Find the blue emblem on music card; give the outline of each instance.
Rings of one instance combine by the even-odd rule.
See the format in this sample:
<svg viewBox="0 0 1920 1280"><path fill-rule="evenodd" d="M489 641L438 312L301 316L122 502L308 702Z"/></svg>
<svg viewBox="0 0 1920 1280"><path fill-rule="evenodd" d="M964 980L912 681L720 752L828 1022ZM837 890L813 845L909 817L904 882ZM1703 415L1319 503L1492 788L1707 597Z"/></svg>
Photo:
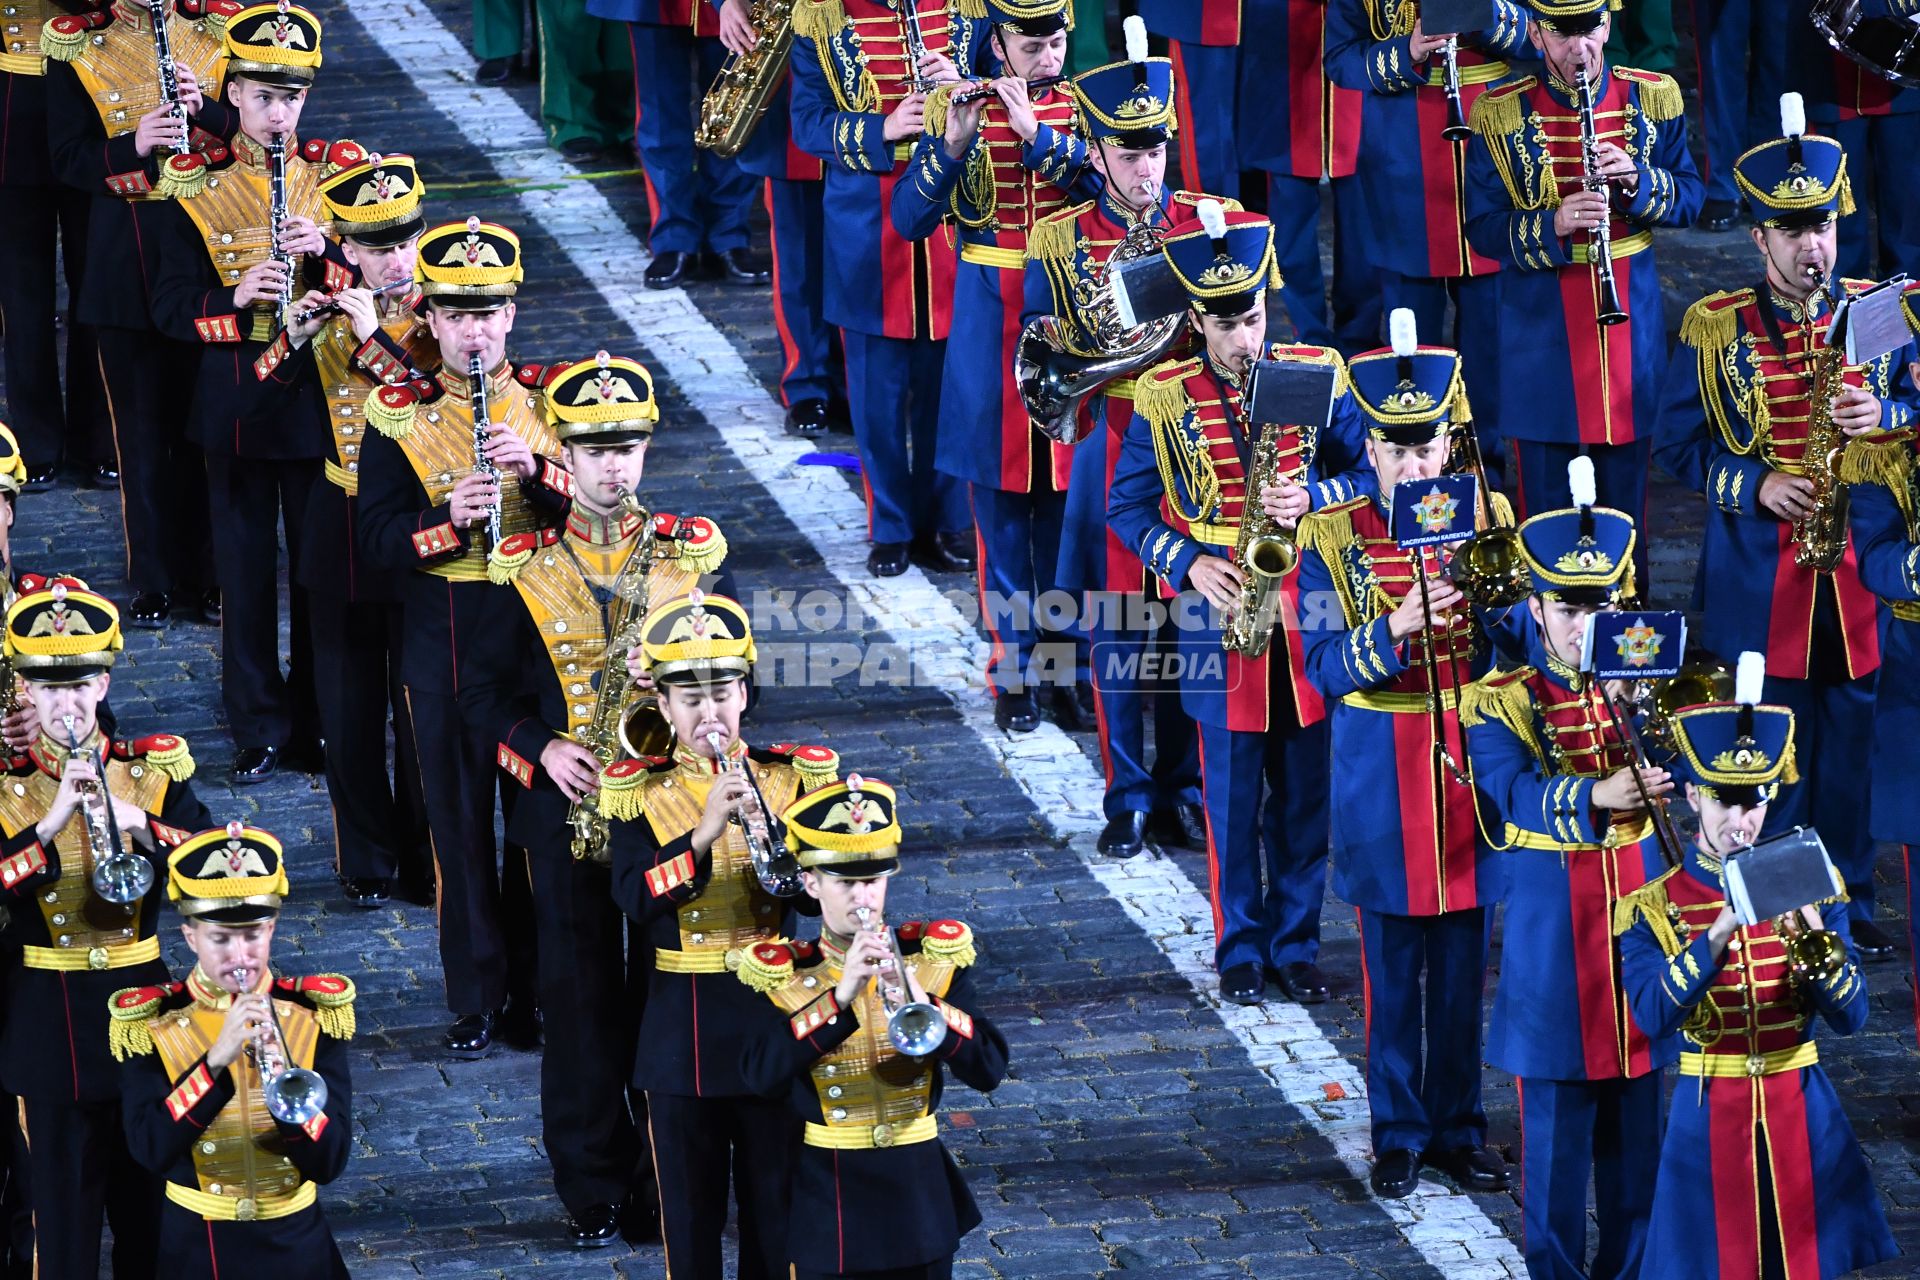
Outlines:
<svg viewBox="0 0 1920 1280"><path fill-rule="evenodd" d="M1400 482L1394 489L1391 500L1391 526L1397 544L1405 549L1456 542L1474 535L1477 506L1477 480L1470 474Z"/></svg>
<svg viewBox="0 0 1920 1280"><path fill-rule="evenodd" d="M1678 611L1623 611L1594 613L1591 618L1583 650L1583 665L1597 680L1666 678L1677 674L1684 660L1686 641L1686 616Z"/></svg>

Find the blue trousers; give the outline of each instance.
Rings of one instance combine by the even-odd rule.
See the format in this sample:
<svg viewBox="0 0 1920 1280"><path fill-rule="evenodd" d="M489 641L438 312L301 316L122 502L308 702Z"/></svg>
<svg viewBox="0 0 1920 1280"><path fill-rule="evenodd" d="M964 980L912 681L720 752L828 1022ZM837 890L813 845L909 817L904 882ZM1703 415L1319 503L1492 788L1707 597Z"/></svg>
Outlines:
<svg viewBox="0 0 1920 1280"><path fill-rule="evenodd" d="M783 350L781 389L783 403L788 406L804 400L829 400L836 386L831 352L831 328L823 316L824 255L823 181L766 178L763 194L770 220L774 315Z"/></svg>
<svg viewBox="0 0 1920 1280"><path fill-rule="evenodd" d="M962 532L970 526L964 483L935 469L934 455L945 342L881 337L843 329L849 408L861 464L868 509L868 536L875 543L909 543L917 533Z"/></svg>
<svg viewBox="0 0 1920 1280"><path fill-rule="evenodd" d="M1482 1046L1482 1001L1491 917L1484 907L1419 918L1358 909L1363 954L1366 1009L1367 1079L1375 1158L1393 1150L1440 1151L1484 1143L1487 1124L1481 1096Z"/></svg>
<svg viewBox="0 0 1920 1280"><path fill-rule="evenodd" d="M1920 177L1914 173L1915 156L1920 154L1920 113L1858 118L1819 127L1819 131L1837 139L1847 152L1849 173L1858 209L1839 223L1838 272L1845 276L1883 278L1899 272L1920 273ZM1867 209L1877 212L1878 266L1871 263Z"/></svg>
<svg viewBox="0 0 1920 1280"><path fill-rule="evenodd" d="M744 248L748 242L748 221L757 182L732 161L693 146L695 96L713 81L727 53L717 37L696 38L687 28L629 22L636 82L636 146L644 166L652 213L649 247L653 254Z"/></svg>
<svg viewBox="0 0 1920 1280"><path fill-rule="evenodd" d="M1782 786L1768 810L1762 836L1772 836L1799 824L1815 827L1847 885L1849 921L1869 920L1873 917L1875 845L1869 831L1867 806L1861 801L1861 782L1869 776L1875 675L1853 680L1836 678L1841 673L1827 672L1825 677L1802 680L1767 676L1763 695L1768 702L1789 707L1795 715L1795 760L1801 779L1798 785ZM1822 655L1819 628L1816 622L1814 658L1816 671ZM1896 678L1914 678L1910 672L1896 672Z"/></svg>
<svg viewBox="0 0 1920 1280"><path fill-rule="evenodd" d="M1748 147L1779 135L1779 98L1782 91L1799 86L1789 85L1787 42L1792 28L1781 13L1757 0L1694 0L1693 13L1699 63L1706 163L1702 168L1706 200L1735 201L1734 162ZM1829 134L1827 126L1817 126L1818 133Z"/></svg>
<svg viewBox="0 0 1920 1280"><path fill-rule="evenodd" d="M1108 819L1126 812L1161 812L1200 799L1200 775L1195 724L1181 707L1177 681L1169 676L1165 665L1179 654L1177 631L1167 604L1137 592L1089 592L1088 599L1090 664L1106 784L1103 808ZM1145 726L1150 707L1153 722L1155 757L1150 768L1146 759Z"/></svg>
<svg viewBox="0 0 1920 1280"><path fill-rule="evenodd" d="M1221 970L1249 963L1276 969L1291 963L1316 961L1320 943L1320 917L1326 881L1328 732L1324 721L1304 729L1279 716L1265 733L1238 731L1204 723L1199 726L1210 879L1216 931L1216 966Z"/></svg>
<svg viewBox="0 0 1920 1280"><path fill-rule="evenodd" d="M1571 502L1567 471L1571 459L1583 453L1593 459L1598 503L1627 513L1634 519L1636 528L1646 530L1646 497L1652 445L1650 436L1625 445L1580 445L1521 440L1512 441L1518 480L1516 503L1518 518L1523 521L1533 514L1568 507ZM1637 538L1634 552L1636 583L1644 595L1649 586L1647 538ZM1473 406L1478 415L1477 397Z"/></svg>
<svg viewBox="0 0 1920 1280"><path fill-rule="evenodd" d="M1066 501L1065 492L1018 493L975 483L969 487L978 541L978 569L982 619L992 641L986 676L994 693L1025 690L1030 683L1067 685L1084 678L1086 630L1071 616L1077 603L1072 594L1057 590L1057 565ZM1072 638L1073 669L1036 669L1034 658L1045 632ZM1052 626L1042 612L1051 604L1065 610Z"/></svg>
<svg viewBox="0 0 1920 1280"><path fill-rule="evenodd" d="M1522 1128L1524 1254L1531 1280L1635 1280L1641 1268L1664 1129L1662 1073L1655 1071L1634 1079L1567 1081L1527 1078L1518 1080ZM1592 1180L1599 1245L1590 1268L1587 1264L1588 1184Z"/></svg>
<svg viewBox="0 0 1920 1280"><path fill-rule="evenodd" d="M1335 225L1331 314L1317 239L1321 212L1321 190L1317 180L1269 173L1268 178L1268 214L1275 227L1276 258L1284 281L1281 295L1300 342L1336 347L1349 356L1379 345L1384 307L1375 271L1365 258L1365 212L1357 177L1330 179Z"/></svg>
<svg viewBox="0 0 1920 1280"><path fill-rule="evenodd" d="M1500 433L1498 330L1501 276L1497 275L1463 278L1420 278L1382 270L1377 277L1386 310L1405 307L1413 311L1421 342L1452 346L1462 354L1462 373L1473 413L1474 425L1491 483L1499 486L1504 476L1503 442ZM1452 304L1452 326L1448 325L1448 303Z"/></svg>

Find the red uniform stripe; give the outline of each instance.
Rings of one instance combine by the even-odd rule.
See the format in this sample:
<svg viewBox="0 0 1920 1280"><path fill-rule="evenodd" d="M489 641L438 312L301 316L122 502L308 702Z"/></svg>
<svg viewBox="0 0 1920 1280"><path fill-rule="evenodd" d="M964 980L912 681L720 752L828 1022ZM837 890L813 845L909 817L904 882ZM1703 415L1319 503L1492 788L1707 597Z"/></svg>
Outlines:
<svg viewBox="0 0 1920 1280"><path fill-rule="evenodd" d="M1438 845L1437 816L1431 768L1433 741L1427 719L1424 715L1392 714L1393 749L1397 778L1396 797L1400 813L1408 915L1423 916L1440 914L1446 896L1441 859L1435 855Z"/></svg>
<svg viewBox="0 0 1920 1280"><path fill-rule="evenodd" d="M882 175L879 180L880 268L882 285L882 326L885 337L909 339L915 337L915 313L914 246L894 232L890 214L891 204L903 167L898 173Z"/></svg>
<svg viewBox="0 0 1920 1280"><path fill-rule="evenodd" d="M1562 268L1559 275L1568 343L1579 440L1586 444L1625 444L1634 440L1632 416L1632 319L1608 327L1596 323L1598 288L1592 268ZM1623 301L1628 297L1632 258L1615 260L1616 290Z"/></svg>
<svg viewBox="0 0 1920 1280"><path fill-rule="evenodd" d="M1610 913L1582 907L1605 902L1607 894L1605 862L1613 858L1610 852L1585 852L1565 855L1569 881L1574 970L1583 1058L1588 1079L1614 1078L1620 1071L1617 1031L1613 949Z"/></svg>
<svg viewBox="0 0 1920 1280"><path fill-rule="evenodd" d="M1323 114L1326 107L1325 84L1321 65L1326 9L1319 4L1288 4L1288 95L1291 173L1296 177L1317 178L1321 176L1327 123Z"/></svg>
<svg viewBox="0 0 1920 1280"><path fill-rule="evenodd" d="M1241 39L1241 0L1201 0L1201 43L1210 46L1226 46L1239 44Z"/></svg>
<svg viewBox="0 0 1920 1280"><path fill-rule="evenodd" d="M981 607L981 620L992 644L986 668L998 675L1008 651L996 625L996 612L989 607L989 595L987 583L988 549L981 530L982 526L972 496L972 487L969 485L969 506L976 533L976 584ZM1000 690L997 682L990 682L990 690L993 696L999 696Z"/></svg>
<svg viewBox="0 0 1920 1280"><path fill-rule="evenodd" d="M1440 137L1448 119L1445 95L1414 90L1421 174L1421 187L1430 275L1437 277L1454 277L1464 274L1459 207L1459 192L1455 182L1454 145ZM1437 154L1436 148L1445 148L1446 155Z"/></svg>
<svg viewBox="0 0 1920 1280"><path fill-rule="evenodd" d="M994 273L1000 304L1000 340L996 365L999 376L998 424L1000 440L1000 489L1012 492L1032 492L1041 489L1033 455L1034 433L1016 382L1011 373L1011 356L1017 342L1024 299L1023 271L1003 268L982 268Z"/></svg>
<svg viewBox="0 0 1920 1280"><path fill-rule="evenodd" d="M1720 1276L1753 1276L1759 1273L1758 1196L1752 1088L1745 1080L1705 1080L1710 1175ZM1699 1089L1703 1081L1682 1080L1681 1090Z"/></svg>
<svg viewBox="0 0 1920 1280"><path fill-rule="evenodd" d="M769 219L769 245L771 261L773 314L783 354L780 395L783 405L791 405L783 386L785 382L792 375L799 361L799 353L785 316L781 286L782 272L777 219L774 212L773 180L769 178L763 182L763 200Z"/></svg>
<svg viewBox="0 0 1920 1280"><path fill-rule="evenodd" d="M1209 897L1216 940L1224 932L1224 921L1220 906L1220 857L1219 840L1212 822L1214 806L1206 801L1207 779L1205 739L1203 734L1196 734L1202 783L1203 813L1206 828L1209 882Z"/></svg>
<svg viewBox="0 0 1920 1280"><path fill-rule="evenodd" d="M1794 546L1791 524L1783 521L1775 524L1778 553L1767 647L1767 673L1777 677L1802 679L1806 677L1810 653L1817 574L1802 569L1793 562Z"/></svg>
<svg viewBox="0 0 1920 1280"><path fill-rule="evenodd" d="M1760 1106L1765 1127L1775 1219L1779 1225L1782 1255L1788 1280L1815 1280L1823 1274L1819 1259L1818 1206L1821 1191L1814 1180L1804 1090L1804 1071L1790 1071L1760 1078Z"/></svg>
<svg viewBox="0 0 1920 1280"><path fill-rule="evenodd" d="M1144 584L1144 567L1140 559L1129 550L1102 520L1105 572L1103 584L1109 590L1140 592ZM1123 445L1124 437L1133 415L1132 398L1109 395L1106 399L1106 450L1101 508L1104 514Z"/></svg>

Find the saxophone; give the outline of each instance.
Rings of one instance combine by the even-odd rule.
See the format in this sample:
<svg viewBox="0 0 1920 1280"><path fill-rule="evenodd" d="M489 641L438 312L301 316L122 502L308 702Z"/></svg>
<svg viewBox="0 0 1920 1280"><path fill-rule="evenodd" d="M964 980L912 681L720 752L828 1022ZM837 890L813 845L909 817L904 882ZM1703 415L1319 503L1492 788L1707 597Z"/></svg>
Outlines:
<svg viewBox="0 0 1920 1280"><path fill-rule="evenodd" d="M591 719L578 735L578 741L595 754L603 769L622 757L620 729L628 698L630 683L625 654L639 642L649 605L649 572L655 557L655 536L651 517L631 492L623 495L617 515L638 517L641 523L640 537L615 579L607 616L607 643ZM609 822L592 800L571 805L566 820L572 831L571 852L576 860L608 861Z"/></svg>
<svg viewBox="0 0 1920 1280"><path fill-rule="evenodd" d="M1279 483L1279 427L1274 427L1258 440L1247 475L1242 519L1231 562L1246 574L1239 599L1222 632L1222 648L1251 659L1261 657L1269 647L1276 620L1282 580L1298 562L1298 546L1295 537L1266 512L1259 499L1261 490Z"/></svg>
<svg viewBox="0 0 1920 1280"><path fill-rule="evenodd" d="M694 140L696 145L728 159L738 154L765 112L788 62L793 37L792 14L794 0L751 0L750 19L759 41L747 54L730 53L704 98Z"/></svg>
<svg viewBox="0 0 1920 1280"><path fill-rule="evenodd" d="M1833 421L1831 400L1839 392L1845 365L1845 344L1829 342L1812 356L1813 370L1808 408L1807 436L1802 457L1803 474L1812 484L1811 510L1793 524L1795 564L1830 573L1847 552L1849 493L1836 471L1847 442ZM1811 313L1807 323L1807 348L1811 350L1813 338ZM1825 276L1817 277L1815 294L1824 291Z"/></svg>

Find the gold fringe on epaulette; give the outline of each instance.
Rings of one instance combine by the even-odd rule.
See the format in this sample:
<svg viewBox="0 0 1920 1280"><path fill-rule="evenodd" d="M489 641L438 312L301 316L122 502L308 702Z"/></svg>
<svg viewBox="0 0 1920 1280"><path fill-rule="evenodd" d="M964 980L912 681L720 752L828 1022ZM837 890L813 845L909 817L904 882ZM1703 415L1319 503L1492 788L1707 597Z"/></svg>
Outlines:
<svg viewBox="0 0 1920 1280"><path fill-rule="evenodd" d="M1840 454L1837 469L1838 478L1849 484L1879 484L1897 493L1906 485L1915 463L1913 442L1902 432L1889 439L1853 439Z"/></svg>
<svg viewBox="0 0 1920 1280"><path fill-rule="evenodd" d="M1657 123L1665 123L1680 118L1684 113L1684 100L1677 82L1672 76L1662 73L1649 73L1656 75L1653 81L1636 81L1641 110L1651 120Z"/></svg>
<svg viewBox="0 0 1920 1280"><path fill-rule="evenodd" d="M1738 339L1740 331L1739 311L1745 302L1737 302L1720 305L1743 291L1713 293L1697 301L1688 308L1679 327L1679 338L1682 343L1698 351L1718 353Z"/></svg>
<svg viewBox="0 0 1920 1280"><path fill-rule="evenodd" d="M949 108L949 100L958 85L946 84L937 87L928 95L923 108L923 131L926 136L939 138L944 136Z"/></svg>
<svg viewBox="0 0 1920 1280"><path fill-rule="evenodd" d="M643 810L643 784L650 775L645 769L635 769L622 776L610 776L603 770L599 778L596 805L601 816L610 820L629 821L639 818Z"/></svg>
<svg viewBox="0 0 1920 1280"><path fill-rule="evenodd" d="M158 179L155 185L156 192L163 197L177 199L191 199L200 195L205 188L207 177L207 166L203 157L194 154L184 155L169 155L160 166Z"/></svg>
<svg viewBox="0 0 1920 1280"><path fill-rule="evenodd" d="M832 759L824 761L807 760L796 756L790 760L799 780L803 792L809 793L838 780L839 755L832 752Z"/></svg>
<svg viewBox="0 0 1920 1280"><path fill-rule="evenodd" d="M417 401L410 397L404 409L389 408L380 398L381 390L376 389L367 396L364 409L366 419L381 435L394 440L402 440L410 436L414 428L417 406Z"/></svg>
<svg viewBox="0 0 1920 1280"><path fill-rule="evenodd" d="M791 21L793 32L797 35L820 41L829 39L847 25L847 18L842 0L799 0L792 11Z"/></svg>
<svg viewBox="0 0 1920 1280"><path fill-rule="evenodd" d="M1301 519L1296 529L1297 541L1301 549L1314 551L1330 564L1336 563L1343 550L1354 541L1355 535L1350 511L1333 507L1314 512Z"/></svg>
<svg viewBox="0 0 1920 1280"><path fill-rule="evenodd" d="M487 561L487 578L496 585L505 585L515 581L524 567L533 557L533 544L528 540L517 552L505 550L513 540L504 539L492 548Z"/></svg>
<svg viewBox="0 0 1920 1280"><path fill-rule="evenodd" d="M1474 132L1481 137L1491 139L1519 132L1524 126L1524 95L1516 90L1511 92L1485 93L1475 100L1469 114L1469 123Z"/></svg>
<svg viewBox="0 0 1920 1280"><path fill-rule="evenodd" d="M697 547L686 541L677 543L677 558L680 565L698 574L716 573L724 561L728 551L728 543L718 524L708 518L707 522L712 531L711 537L706 539Z"/></svg>
<svg viewBox="0 0 1920 1280"><path fill-rule="evenodd" d="M955 921L960 925L961 935L952 939L937 937L930 928L921 943L921 954L938 963L948 963L957 968L970 967L978 959L971 926Z"/></svg>
<svg viewBox="0 0 1920 1280"><path fill-rule="evenodd" d="M1162 378L1151 372L1136 382L1133 403L1134 408L1155 430L1169 430L1178 424L1187 412L1188 398L1185 388L1185 378L1176 374Z"/></svg>
<svg viewBox="0 0 1920 1280"><path fill-rule="evenodd" d="M1920 316L1917 316L1913 305L1914 294L1910 289L1902 293L1902 307L1910 331L1920 336Z"/></svg>
<svg viewBox="0 0 1920 1280"><path fill-rule="evenodd" d="M1620 898L1613 906L1611 925L1615 937L1623 936L1638 920L1645 919L1665 955L1676 955L1685 948L1668 914L1669 900L1665 882L1671 871Z"/></svg>
<svg viewBox="0 0 1920 1280"><path fill-rule="evenodd" d="M77 61L85 52L90 29L83 26L78 32L70 33L57 29L54 21L49 21L42 27L39 40L41 52L50 59L67 63Z"/></svg>
<svg viewBox="0 0 1920 1280"><path fill-rule="evenodd" d="M217 38L223 37L228 24L228 16L225 12L210 4L203 13L199 20L204 26L206 31Z"/></svg>
<svg viewBox="0 0 1920 1280"><path fill-rule="evenodd" d="M1058 215L1045 219L1032 228L1028 236L1028 254L1031 259L1064 265L1071 262L1078 238L1077 215L1086 206L1077 206Z"/></svg>
<svg viewBox="0 0 1920 1280"><path fill-rule="evenodd" d="M155 1052L149 1024L162 1002L158 994L136 1005L124 1008L120 1006L121 997L140 988L127 988L116 992L108 1001L110 1018L108 1029L109 1049L116 1061L124 1061L131 1057Z"/></svg>
<svg viewBox="0 0 1920 1280"><path fill-rule="evenodd" d="M149 751L144 758L146 763L158 768L173 782L182 782L192 777L197 767L185 738L175 737L175 745L156 751Z"/></svg>
<svg viewBox="0 0 1920 1280"><path fill-rule="evenodd" d="M976 20L985 20L989 17L985 0L953 0L952 11L959 16Z"/></svg>
<svg viewBox="0 0 1920 1280"><path fill-rule="evenodd" d="M1801 781L1801 776L1797 766L1797 752L1795 743L1789 739L1786 749L1779 781L1784 785L1795 785Z"/></svg>
<svg viewBox="0 0 1920 1280"><path fill-rule="evenodd" d="M1462 727L1472 727L1494 722L1503 725L1523 741L1532 745L1535 735L1533 698L1524 678L1512 672L1497 671L1465 685L1459 693L1458 717Z"/></svg>
<svg viewBox="0 0 1920 1280"><path fill-rule="evenodd" d="M344 1041L352 1039L357 1029L357 1020L354 1005L358 990L352 980L341 974L320 975L339 981L343 987L338 991L326 991L310 989L302 983L297 988L313 1006L312 1012L321 1030L333 1038Z"/></svg>
<svg viewBox="0 0 1920 1280"><path fill-rule="evenodd" d="M736 975L742 983L758 994L765 995L783 986L793 978L794 968L791 952L785 950L787 940L783 938L772 939L774 944L782 947L788 958L778 965L770 964L760 959L758 953L761 943L744 948Z"/></svg>

